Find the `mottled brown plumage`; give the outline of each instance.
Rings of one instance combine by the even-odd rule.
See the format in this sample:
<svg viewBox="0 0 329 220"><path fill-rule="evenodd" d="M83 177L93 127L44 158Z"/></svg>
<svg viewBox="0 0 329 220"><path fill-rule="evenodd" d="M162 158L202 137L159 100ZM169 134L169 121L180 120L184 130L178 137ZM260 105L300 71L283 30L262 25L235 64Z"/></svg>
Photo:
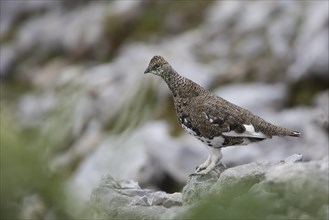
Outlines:
<svg viewBox="0 0 329 220"><path fill-rule="evenodd" d="M296 131L292 131L288 129L274 125L253 114L249 111L231 103L224 99L214 94L192 81L178 74L162 56L154 56L151 60L148 67L144 73L150 73L162 77L167 84L173 95L175 108L177 116L183 128L209 146L210 154L206 162L198 167L197 173L204 174L209 172L220 160L222 156L220 150L221 147L245 144L264 140L273 136L293 136L297 137L301 134Z"/></svg>

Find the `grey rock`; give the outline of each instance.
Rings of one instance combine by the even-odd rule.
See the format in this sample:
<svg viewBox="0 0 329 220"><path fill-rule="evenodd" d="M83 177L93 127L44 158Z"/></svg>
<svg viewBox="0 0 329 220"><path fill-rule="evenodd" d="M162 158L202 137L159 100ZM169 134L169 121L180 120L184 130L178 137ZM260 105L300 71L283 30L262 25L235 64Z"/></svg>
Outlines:
<svg viewBox="0 0 329 220"><path fill-rule="evenodd" d="M271 162L256 162L224 170L223 164L218 166L208 174L203 176L190 176L182 193L168 194L164 192L157 192L146 189L141 189L135 181L116 181L111 176L107 176L102 179L101 184L92 192L91 203L98 218L125 219L131 218L138 219L184 219L215 218L223 219L232 218L238 219L244 217L248 218L275 219L307 219L328 218L329 197L328 182L328 157L318 161L302 162L302 155L295 154L281 161Z"/></svg>
<svg viewBox="0 0 329 220"><path fill-rule="evenodd" d="M264 163L256 162L252 163L243 165L225 170L212 188L216 192L220 194L221 193L231 188L235 188L237 184L244 183L242 184L250 183L250 187L256 183L260 182L264 179L267 172L273 169L278 166L296 163L302 161L302 155L296 154L278 162L262 162Z"/></svg>
<svg viewBox="0 0 329 220"><path fill-rule="evenodd" d="M264 183L264 188L269 192L275 192L283 195L283 199L288 203L292 204L296 204L296 208L300 210L304 210L313 205L317 205L328 204L329 187L328 185L329 181L328 170L328 157L327 157L320 161L312 161L307 163L287 164L282 166L278 166L274 167L271 171L267 173ZM300 198L304 198L301 201Z"/></svg>
<svg viewBox="0 0 329 220"><path fill-rule="evenodd" d="M328 219L329 190L328 163L328 157L321 160L302 163L302 155L294 155L283 160L275 162L255 163L248 164L228 169L223 172L216 183L209 189L203 197L203 202L194 198L194 206L185 212L184 218L196 218L200 215L192 210L202 210L207 207L207 212L212 213L210 216L218 216L222 218L251 218L274 219L316 219L321 218ZM243 207L257 207L254 211L255 213L248 212L244 213Z"/></svg>
<svg viewBox="0 0 329 220"><path fill-rule="evenodd" d="M124 219L158 219L161 214L167 211L167 213L170 208L182 205L181 193L168 194L163 192L156 192L146 189L141 189L137 183L133 181L116 181L109 175L103 178L99 186L93 190L91 197L91 203L94 208L97 218Z"/></svg>
<svg viewBox="0 0 329 220"><path fill-rule="evenodd" d="M187 203L192 203L200 200L201 197L209 196L209 193L215 193L220 195L225 193L230 192L234 189L242 188L243 190L247 186L251 186L263 180L267 171L273 167L278 164L291 164L302 160L302 155L292 155L284 160L277 162L269 162L263 163L255 162L224 170L225 169L222 165L215 168L209 175L201 176L191 176L188 180L186 185L183 190L183 201ZM237 195L242 192L236 191L234 193ZM238 187L241 183L244 187Z"/></svg>
<svg viewBox="0 0 329 220"><path fill-rule="evenodd" d="M211 188L221 175L225 168L223 164L219 164L212 170L206 175L190 175L187 181L187 183L184 187L182 191L183 197L183 201L188 204L190 204L196 201L198 201L205 195L209 192L209 188Z"/></svg>

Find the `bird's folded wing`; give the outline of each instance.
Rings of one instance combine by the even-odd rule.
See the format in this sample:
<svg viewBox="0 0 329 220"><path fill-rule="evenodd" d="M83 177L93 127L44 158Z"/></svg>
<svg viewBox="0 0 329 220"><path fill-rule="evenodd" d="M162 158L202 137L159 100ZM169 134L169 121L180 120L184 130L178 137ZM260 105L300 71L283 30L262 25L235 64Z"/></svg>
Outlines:
<svg viewBox="0 0 329 220"><path fill-rule="evenodd" d="M269 138L261 132L256 132L253 125L249 122L243 119L243 115L239 115L239 112L233 110L229 107L220 103L208 102L204 103L204 110L203 114L209 122L220 130L223 136L231 137L262 138L260 139Z"/></svg>

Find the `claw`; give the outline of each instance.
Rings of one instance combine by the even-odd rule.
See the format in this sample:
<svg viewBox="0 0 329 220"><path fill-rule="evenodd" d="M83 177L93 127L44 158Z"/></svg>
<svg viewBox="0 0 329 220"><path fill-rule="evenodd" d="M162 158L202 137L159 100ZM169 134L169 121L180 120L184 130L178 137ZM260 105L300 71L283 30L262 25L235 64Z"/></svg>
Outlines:
<svg viewBox="0 0 329 220"><path fill-rule="evenodd" d="M189 177L197 175L204 175L210 172L220 161L222 157L222 154L220 148L209 148L210 153L206 161L197 167L195 172L189 175Z"/></svg>
<svg viewBox="0 0 329 220"><path fill-rule="evenodd" d="M197 173L205 169L207 167L203 167L199 166L197 167L196 168L196 173Z"/></svg>
<svg viewBox="0 0 329 220"><path fill-rule="evenodd" d="M196 176L205 175L202 173L195 172L195 173L188 174L190 175L188 177Z"/></svg>

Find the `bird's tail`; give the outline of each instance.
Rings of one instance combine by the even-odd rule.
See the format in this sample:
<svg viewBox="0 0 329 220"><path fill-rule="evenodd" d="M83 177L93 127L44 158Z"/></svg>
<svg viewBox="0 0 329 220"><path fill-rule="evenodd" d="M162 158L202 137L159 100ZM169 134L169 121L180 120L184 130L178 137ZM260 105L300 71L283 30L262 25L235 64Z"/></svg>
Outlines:
<svg viewBox="0 0 329 220"><path fill-rule="evenodd" d="M271 137L274 136L287 136L298 137L302 134L301 133L297 131L293 131L289 129L283 127L277 126L266 121L258 117L255 117L258 123L257 126L259 127L256 129L267 135Z"/></svg>
<svg viewBox="0 0 329 220"><path fill-rule="evenodd" d="M282 127L274 125L271 124L272 129L273 128L272 132L273 130L273 135L278 136L287 136L296 137L300 137L301 133L298 131L293 131L289 129Z"/></svg>
<svg viewBox="0 0 329 220"><path fill-rule="evenodd" d="M296 137L300 137L301 133L297 131L292 131L290 135L288 136Z"/></svg>

